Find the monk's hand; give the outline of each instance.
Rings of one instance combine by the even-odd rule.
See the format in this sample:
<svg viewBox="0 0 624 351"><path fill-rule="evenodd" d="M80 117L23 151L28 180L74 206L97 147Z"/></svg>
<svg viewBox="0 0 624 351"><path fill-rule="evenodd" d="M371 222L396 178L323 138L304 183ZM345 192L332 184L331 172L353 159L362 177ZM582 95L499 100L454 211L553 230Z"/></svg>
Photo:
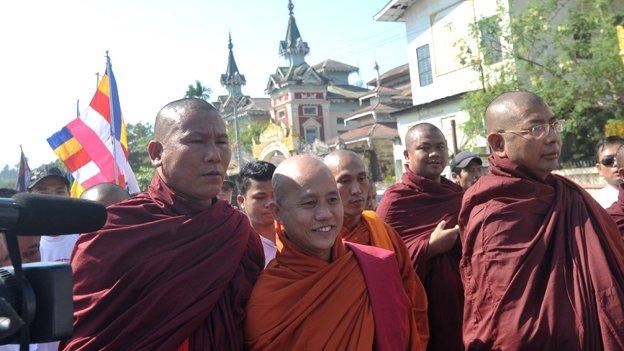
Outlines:
<svg viewBox="0 0 624 351"><path fill-rule="evenodd" d="M448 251L452 248L455 243L459 234L459 227L457 224L454 228L445 229L446 225L446 221L444 220L440 222L432 233L429 240L429 245L426 257L430 258L434 256Z"/></svg>

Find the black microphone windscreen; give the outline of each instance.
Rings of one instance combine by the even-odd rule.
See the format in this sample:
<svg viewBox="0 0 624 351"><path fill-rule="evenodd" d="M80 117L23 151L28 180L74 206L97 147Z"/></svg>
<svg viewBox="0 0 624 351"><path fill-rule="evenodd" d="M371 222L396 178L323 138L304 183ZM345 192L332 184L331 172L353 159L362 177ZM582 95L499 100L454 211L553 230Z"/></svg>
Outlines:
<svg viewBox="0 0 624 351"><path fill-rule="evenodd" d="M105 207L98 203L86 200L69 198L58 196L43 195L27 193L15 194L13 198L15 202L20 208L20 214L17 225L12 229L20 235L54 235L84 233L92 232L98 230L105 224L107 217L107 213Z"/></svg>

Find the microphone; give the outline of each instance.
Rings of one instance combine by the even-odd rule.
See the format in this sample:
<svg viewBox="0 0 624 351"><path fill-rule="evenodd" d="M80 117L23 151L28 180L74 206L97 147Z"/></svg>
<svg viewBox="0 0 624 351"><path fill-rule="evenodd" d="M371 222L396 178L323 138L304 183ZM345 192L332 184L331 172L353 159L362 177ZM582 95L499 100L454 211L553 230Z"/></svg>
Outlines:
<svg viewBox="0 0 624 351"><path fill-rule="evenodd" d="M20 193L11 198L0 199L0 230L12 231L20 235L30 236L71 234L92 232L101 228L106 223L107 215L105 207L92 201L55 196L26 193Z"/></svg>

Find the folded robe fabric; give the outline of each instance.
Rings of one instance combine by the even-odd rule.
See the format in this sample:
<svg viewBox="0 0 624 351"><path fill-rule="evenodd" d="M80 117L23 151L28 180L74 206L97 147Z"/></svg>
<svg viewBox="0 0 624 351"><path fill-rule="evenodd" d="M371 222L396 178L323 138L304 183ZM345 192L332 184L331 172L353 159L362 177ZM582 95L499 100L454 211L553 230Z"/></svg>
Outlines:
<svg viewBox="0 0 624 351"><path fill-rule="evenodd" d="M385 264L374 265L380 267L392 267L393 271L381 270L387 279L394 274L393 288L386 291L387 301L403 301L403 307L394 305L396 311L403 309L403 319L398 312L375 315L364 273L352 249L335 251L342 252L341 256L335 257L329 262L310 255L299 248L286 237L281 226L276 229L278 252L276 257L262 273L253 291L247 310L247 319L245 325L246 349L253 350L379 350L395 349L396 342L401 341L404 349L413 349L409 339L409 301L403 287L394 255L389 251L373 247L366 249L385 252ZM376 323L393 326L394 339L379 336L380 329L375 327ZM371 277L369 272L368 283L383 279ZM336 245L345 245L338 239ZM364 251L359 254L371 256Z"/></svg>
<svg viewBox="0 0 624 351"><path fill-rule="evenodd" d="M469 350L624 350L624 244L613 222L597 202L575 183L554 174L542 180L507 159L492 155L490 159L490 175L484 176L468 190L464 198L460 221L463 248L461 271L466 293L464 316L464 342Z"/></svg>
<svg viewBox="0 0 624 351"><path fill-rule="evenodd" d="M263 253L260 241L245 216L222 200L217 200L208 208L201 208L176 194L156 174L147 192L108 208L108 221L100 231L80 236L72 257L72 265L74 280L74 336L64 344L64 350L175 350L184 343L191 350L240 350L243 346L243 330L244 309L263 264Z"/></svg>
<svg viewBox="0 0 624 351"><path fill-rule="evenodd" d="M394 184L387 189L376 211L382 219L399 233L409 251L414 267L422 282L427 293L430 337L429 335L428 350L454 351L463 349L462 337L463 299L463 290L459 270L459 261L461 250L458 240L455 246L449 251L426 259L429 240L432 232L442 220L446 220L446 229L456 226L463 193L462 188L442 177L440 183L418 176L407 167L400 183Z"/></svg>
<svg viewBox="0 0 624 351"><path fill-rule="evenodd" d="M414 322L410 337L419 339L419 347L426 347L429 334L427 311L427 302L426 293L420 280L415 273L409 254L405 245L396 231L388 225L373 211L362 211L362 219L358 225L350 231L345 228L341 230L340 237L345 241L382 248L394 252L399 268L405 290L411 302L411 318ZM344 254L342 251L348 247L344 245L334 245L333 256L337 257Z"/></svg>

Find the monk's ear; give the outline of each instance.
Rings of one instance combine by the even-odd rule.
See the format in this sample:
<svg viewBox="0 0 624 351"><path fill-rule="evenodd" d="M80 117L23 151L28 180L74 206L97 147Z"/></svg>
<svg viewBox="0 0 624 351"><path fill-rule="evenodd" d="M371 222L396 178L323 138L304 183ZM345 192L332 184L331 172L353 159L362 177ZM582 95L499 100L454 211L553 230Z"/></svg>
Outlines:
<svg viewBox="0 0 624 351"><path fill-rule="evenodd" d="M241 195L240 194L236 196L236 198L238 202L240 208L244 210L244 204L245 198Z"/></svg>
<svg viewBox="0 0 624 351"><path fill-rule="evenodd" d="M405 160L409 161L409 154L407 150L404 150L403 153Z"/></svg>
<svg viewBox="0 0 624 351"><path fill-rule="evenodd" d="M152 166L156 168L162 165L162 157L163 147L161 143L155 140L151 140L148 144L147 150L151 161Z"/></svg>
<svg viewBox="0 0 624 351"><path fill-rule="evenodd" d="M618 168L617 173L618 177L622 180L624 180L624 167L622 168Z"/></svg>
<svg viewBox="0 0 624 351"><path fill-rule="evenodd" d="M495 153L502 157L506 157L505 150L505 141L501 133L489 133L487 137L487 140L493 153Z"/></svg>

